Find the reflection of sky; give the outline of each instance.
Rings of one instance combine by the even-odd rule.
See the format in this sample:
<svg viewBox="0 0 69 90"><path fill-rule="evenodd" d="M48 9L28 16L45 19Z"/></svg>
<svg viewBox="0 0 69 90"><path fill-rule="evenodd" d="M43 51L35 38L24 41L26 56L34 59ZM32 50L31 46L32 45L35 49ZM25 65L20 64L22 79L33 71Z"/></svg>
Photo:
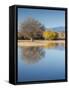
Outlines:
<svg viewBox="0 0 69 90"><path fill-rule="evenodd" d="M41 59L43 60L39 60L41 61L34 63L36 64L25 64L20 55L21 50L19 47L18 52L18 82L29 81L33 81L37 80L35 81L40 80L52 80L65 79L65 54L64 50L49 49L45 49L45 54L44 58Z"/></svg>
<svg viewBox="0 0 69 90"><path fill-rule="evenodd" d="M32 9L22 8L18 8L18 24L19 24L25 20L26 19L28 19L26 18L30 16L38 20L43 24L46 26L44 27L52 27L65 26L65 11L55 10L45 10L41 9L43 10L39 9Z"/></svg>

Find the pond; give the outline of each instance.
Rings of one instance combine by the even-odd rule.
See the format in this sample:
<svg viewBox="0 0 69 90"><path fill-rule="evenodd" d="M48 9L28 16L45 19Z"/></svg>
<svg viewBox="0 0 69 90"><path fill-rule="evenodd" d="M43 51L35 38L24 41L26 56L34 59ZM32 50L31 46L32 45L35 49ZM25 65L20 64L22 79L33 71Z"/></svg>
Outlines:
<svg viewBox="0 0 69 90"><path fill-rule="evenodd" d="M32 81L49 80L58 80L63 79L64 81L65 77L65 45L62 43L57 44L59 43L51 43L45 46L37 47L34 46L30 47L19 47L18 45L18 66L17 64L18 68L18 78L17 82L21 82Z"/></svg>

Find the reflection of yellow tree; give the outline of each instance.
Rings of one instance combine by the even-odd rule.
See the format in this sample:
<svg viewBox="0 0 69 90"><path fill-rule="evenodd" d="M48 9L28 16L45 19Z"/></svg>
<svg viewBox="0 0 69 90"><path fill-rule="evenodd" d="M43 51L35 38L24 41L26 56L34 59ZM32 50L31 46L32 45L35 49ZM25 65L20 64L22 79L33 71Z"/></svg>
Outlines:
<svg viewBox="0 0 69 90"><path fill-rule="evenodd" d="M65 47L65 43L59 43L60 46Z"/></svg>
<svg viewBox="0 0 69 90"><path fill-rule="evenodd" d="M45 43L47 44L43 47L48 48L57 48L55 47L60 46L65 47L65 44L63 43L56 43L50 42L52 43Z"/></svg>
<svg viewBox="0 0 69 90"><path fill-rule="evenodd" d="M22 51L22 55L24 59L22 60L25 60L26 63L37 63L40 59L41 61L42 56L43 58L45 54L44 51L44 49L40 47L23 47Z"/></svg>
<svg viewBox="0 0 69 90"><path fill-rule="evenodd" d="M57 44L59 43L54 43L50 42L52 43L48 43L43 47L48 48L54 48L59 45Z"/></svg>
<svg viewBox="0 0 69 90"><path fill-rule="evenodd" d="M45 31L44 33L43 31L43 36L44 38L49 40L56 39L57 39L57 33L55 32L49 31Z"/></svg>

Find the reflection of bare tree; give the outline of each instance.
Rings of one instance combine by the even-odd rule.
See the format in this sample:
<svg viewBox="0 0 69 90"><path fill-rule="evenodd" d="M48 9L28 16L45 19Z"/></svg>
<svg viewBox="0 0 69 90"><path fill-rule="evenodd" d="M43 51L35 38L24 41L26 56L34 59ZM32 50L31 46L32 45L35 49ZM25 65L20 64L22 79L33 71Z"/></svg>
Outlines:
<svg viewBox="0 0 69 90"><path fill-rule="evenodd" d="M22 50L22 55L23 59L25 62L30 64L31 63L36 63L44 57L45 53L43 48L39 47L23 47Z"/></svg>

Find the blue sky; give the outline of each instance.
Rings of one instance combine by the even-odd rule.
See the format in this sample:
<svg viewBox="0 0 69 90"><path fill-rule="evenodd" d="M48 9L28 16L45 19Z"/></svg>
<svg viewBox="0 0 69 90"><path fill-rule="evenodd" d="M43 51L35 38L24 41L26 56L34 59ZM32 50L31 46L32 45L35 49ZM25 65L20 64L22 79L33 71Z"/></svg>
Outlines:
<svg viewBox="0 0 69 90"><path fill-rule="evenodd" d="M22 8L18 8L18 27L20 24L21 23L25 20L30 16L35 19L40 21L46 28L50 28L63 26L64 28L65 24L65 11L57 10L48 10L44 9L46 10L42 9L32 9Z"/></svg>

